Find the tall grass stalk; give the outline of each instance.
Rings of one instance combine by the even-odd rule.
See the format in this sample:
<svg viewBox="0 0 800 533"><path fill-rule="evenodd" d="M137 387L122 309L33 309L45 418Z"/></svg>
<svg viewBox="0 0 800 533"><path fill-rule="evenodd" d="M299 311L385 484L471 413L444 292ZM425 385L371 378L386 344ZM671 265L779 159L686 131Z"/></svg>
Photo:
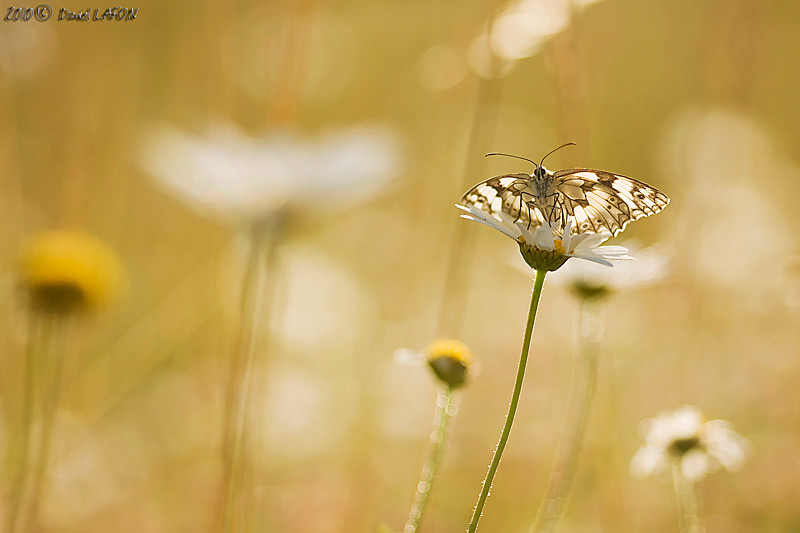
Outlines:
<svg viewBox="0 0 800 533"><path fill-rule="evenodd" d="M465 290L472 267L472 258L473 242L464 224L456 224L450 239L437 331L441 335L459 338L469 291ZM465 161L461 178L459 182L459 190L463 190L475 181L475 177L483 175L486 164L482 153L490 151L497 123L498 109L497 103L503 91L504 79L499 73L496 77L478 79L475 102L470 123L470 131L467 143ZM495 21L495 12L500 2L494 1L490 5L492 12L486 26L486 35L490 34ZM500 73L500 61L492 52L487 50L493 62L492 68Z"/></svg>

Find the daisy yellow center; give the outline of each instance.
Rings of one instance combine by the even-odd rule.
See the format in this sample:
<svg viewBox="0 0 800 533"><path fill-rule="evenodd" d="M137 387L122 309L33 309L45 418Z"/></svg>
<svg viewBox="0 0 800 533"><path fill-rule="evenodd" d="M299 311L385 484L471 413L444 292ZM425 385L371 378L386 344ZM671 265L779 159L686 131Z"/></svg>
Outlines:
<svg viewBox="0 0 800 533"><path fill-rule="evenodd" d="M29 293L31 305L37 310L58 313L77 311L99 307L115 296L123 281L122 268L115 253L98 239L86 234L61 230L36 235L27 243L19 258L19 274L21 286Z"/></svg>
<svg viewBox="0 0 800 533"><path fill-rule="evenodd" d="M683 438L674 440L670 443L668 448L669 452L679 457L684 456L689 450L703 448L702 443L699 436L693 436L691 437Z"/></svg>
<svg viewBox="0 0 800 533"><path fill-rule="evenodd" d="M427 351L427 358L428 364L439 380L446 384L452 388L457 388L463 386L467 380L469 367L472 363L472 356L468 348L464 344L459 341L450 339L438 339L431 344Z"/></svg>
<svg viewBox="0 0 800 533"><path fill-rule="evenodd" d="M467 346L458 340L448 339L436 339L429 347L427 351L428 360L435 359L441 357L448 357L460 362L467 367L472 361L472 356Z"/></svg>

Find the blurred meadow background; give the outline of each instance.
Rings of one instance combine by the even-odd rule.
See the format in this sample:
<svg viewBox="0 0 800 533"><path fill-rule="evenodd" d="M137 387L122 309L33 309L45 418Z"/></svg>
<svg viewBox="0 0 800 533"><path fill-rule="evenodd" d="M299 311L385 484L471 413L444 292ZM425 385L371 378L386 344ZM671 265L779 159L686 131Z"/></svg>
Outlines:
<svg viewBox="0 0 800 533"><path fill-rule="evenodd" d="M548 158L548 168L596 167L638 178L663 190L673 201L663 213L633 224L612 242L659 254L667 266L657 282L619 290L602 305L597 390L573 494L560 528L575 533L678 531L670 479L631 478L628 462L641 444L640 421L688 402L711 417L727 419L751 442L750 456L740 472L720 472L700 484L708 532L800 531L800 336L800 242L792 225L800 192L800 4L786 1L527 0L507 2L276 1L216 0L200 3L139 1L136 20L125 22L57 21L59 4L48 22L0 22L0 421L0 450L6 458L16 431L30 318L17 270L18 251L39 231L71 228L91 233L115 250L128 278L114 305L70 323L49 464L36 532L188 532L213 530L221 474L220 455L225 397L248 247L241 221L266 212L270 231L270 260L262 280L263 308L254 329L257 385L249 420L258 454L257 531L309 533L403 529L428 445L437 384L426 367L399 364L392 355L400 347L422 350L436 337L458 338L470 347L481 369L461 392L460 409L424 530L432 532L464 531L494 447L516 369L532 281L515 267L517 247L495 233L459 220L453 205L468 187L494 174L533 171L528 162L482 155L498 150L537 159L561 143L577 141ZM481 525L484 532L527 532L543 496L565 413L580 305L555 273L545 283L520 410ZM263 145L279 154L297 149L280 187L255 154ZM265 185L236 191L236 181L263 175ZM218 177L218 188L191 181L193 175ZM4 515L12 495L4 481ZM4 461L3 480L14 467Z"/></svg>

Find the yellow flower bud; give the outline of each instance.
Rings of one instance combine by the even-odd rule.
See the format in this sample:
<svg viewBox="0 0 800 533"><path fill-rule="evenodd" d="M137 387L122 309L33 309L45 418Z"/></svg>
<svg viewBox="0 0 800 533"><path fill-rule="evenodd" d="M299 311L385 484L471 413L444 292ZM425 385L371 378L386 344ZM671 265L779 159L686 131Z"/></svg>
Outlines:
<svg viewBox="0 0 800 533"><path fill-rule="evenodd" d="M119 259L109 247L91 235L65 230L55 230L35 235L23 248L19 258L18 272L21 286L28 296L31 308L40 312L55 313L72 313L101 308L116 297L124 284L124 273Z"/></svg>
<svg viewBox="0 0 800 533"><path fill-rule="evenodd" d="M473 360L472 356L468 348L460 341L448 339L438 339L431 344L427 351L427 362L439 380L454 389L461 387L466 383Z"/></svg>

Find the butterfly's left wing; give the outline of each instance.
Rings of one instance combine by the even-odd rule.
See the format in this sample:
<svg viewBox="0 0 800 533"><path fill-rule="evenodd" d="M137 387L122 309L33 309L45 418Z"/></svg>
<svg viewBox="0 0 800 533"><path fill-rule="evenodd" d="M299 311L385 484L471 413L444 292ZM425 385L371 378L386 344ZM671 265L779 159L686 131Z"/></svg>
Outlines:
<svg viewBox="0 0 800 533"><path fill-rule="evenodd" d="M554 186L559 193L557 201L561 206L564 216L570 215L576 218L576 231L582 233L598 233L606 231L616 236L630 221L652 215L662 210L670 201L666 195L650 185L629 177L601 170L581 168L558 171L554 173Z"/></svg>
<svg viewBox="0 0 800 533"><path fill-rule="evenodd" d="M530 175L523 173L496 176L486 180L474 186L461 197L461 204L467 206L474 206L489 214L506 213L529 228L539 228L545 218L540 208L535 205L535 193Z"/></svg>

